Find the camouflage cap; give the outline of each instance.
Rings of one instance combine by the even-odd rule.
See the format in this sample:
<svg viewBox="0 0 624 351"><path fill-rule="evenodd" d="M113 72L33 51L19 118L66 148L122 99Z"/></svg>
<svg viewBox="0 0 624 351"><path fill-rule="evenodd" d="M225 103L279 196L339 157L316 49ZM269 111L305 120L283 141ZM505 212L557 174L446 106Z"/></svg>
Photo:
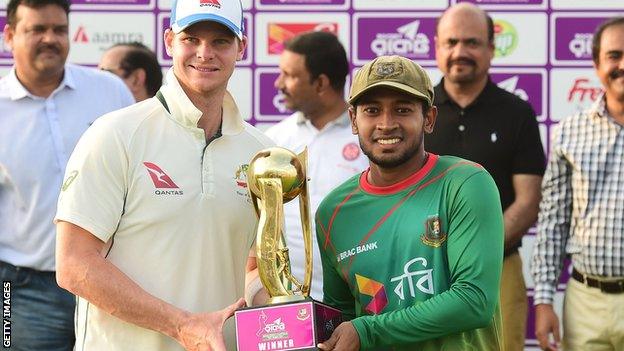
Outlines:
<svg viewBox="0 0 624 351"><path fill-rule="evenodd" d="M382 86L391 88L414 96L419 99L424 100L429 107L433 104L434 94L433 86L429 77L422 67L407 58L396 56L381 56L368 63L358 70L352 82L349 98L349 102L351 105L366 92L373 88Z"/></svg>

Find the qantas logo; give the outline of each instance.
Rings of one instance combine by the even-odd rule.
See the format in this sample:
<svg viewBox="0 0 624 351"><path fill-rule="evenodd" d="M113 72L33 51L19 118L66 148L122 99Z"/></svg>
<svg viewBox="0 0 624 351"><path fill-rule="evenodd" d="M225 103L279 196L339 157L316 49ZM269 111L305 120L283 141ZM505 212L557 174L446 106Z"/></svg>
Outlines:
<svg viewBox="0 0 624 351"><path fill-rule="evenodd" d="M181 195L184 193L180 190L157 190L160 189L180 189L175 183L160 167L153 163L149 162L143 162L151 178L156 189L155 194L158 195Z"/></svg>
<svg viewBox="0 0 624 351"><path fill-rule="evenodd" d="M218 0L200 0L200 7L208 6L217 8L221 8L221 5Z"/></svg>

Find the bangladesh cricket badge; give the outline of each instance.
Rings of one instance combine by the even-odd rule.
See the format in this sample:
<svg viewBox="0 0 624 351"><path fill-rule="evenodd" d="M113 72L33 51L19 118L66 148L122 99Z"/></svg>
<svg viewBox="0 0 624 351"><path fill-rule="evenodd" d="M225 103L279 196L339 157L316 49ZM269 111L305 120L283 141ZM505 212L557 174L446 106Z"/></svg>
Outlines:
<svg viewBox="0 0 624 351"><path fill-rule="evenodd" d="M438 215L428 216L428 217L425 223L425 233L421 235L421 241L426 245L434 247L439 247L445 242L447 238L446 234L442 232L440 220Z"/></svg>

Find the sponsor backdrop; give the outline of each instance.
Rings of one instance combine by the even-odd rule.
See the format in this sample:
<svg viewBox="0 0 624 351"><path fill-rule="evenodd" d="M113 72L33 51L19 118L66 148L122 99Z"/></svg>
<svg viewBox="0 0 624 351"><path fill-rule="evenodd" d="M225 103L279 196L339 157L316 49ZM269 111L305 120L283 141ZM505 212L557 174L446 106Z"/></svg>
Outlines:
<svg viewBox="0 0 624 351"><path fill-rule="evenodd" d="M346 47L354 70L378 55L398 54L411 58L425 67L437 83L441 76L435 65L434 40L436 18L449 6L457 2L472 2L489 11L495 21L496 51L491 77L498 85L528 101L536 111L544 147L548 149L549 129L564 117L589 106L602 90L592 68L591 55L592 34L598 23L609 17L624 13L624 4L620 0L339 0L244 0L246 34L250 39L249 48L229 85L247 120L263 129L291 114L283 105L283 98L273 85L278 73L277 65L284 41L301 32L314 30L335 33ZM71 48L69 61L84 65L95 66L104 50L116 42L139 41L154 49L164 70L172 64L162 45L163 30L169 26L171 0L73 0L70 27ZM531 232L525 239L522 251L525 261L525 274L531 300L533 284L528 273L528 262L535 235ZM0 40L0 77L8 72L12 63L10 49ZM526 350L537 350L533 327L533 312L531 308ZM6 22L6 0L0 0L0 29ZM556 303L561 308L562 295L569 273L566 268Z"/></svg>

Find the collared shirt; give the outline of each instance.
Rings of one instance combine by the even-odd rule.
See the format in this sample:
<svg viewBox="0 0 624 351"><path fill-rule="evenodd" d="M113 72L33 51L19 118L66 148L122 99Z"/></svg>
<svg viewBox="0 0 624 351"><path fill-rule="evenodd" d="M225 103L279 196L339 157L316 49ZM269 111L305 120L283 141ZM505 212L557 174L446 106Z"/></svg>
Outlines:
<svg viewBox="0 0 624 351"><path fill-rule="evenodd" d="M96 118L106 113L133 104L134 99L125 84L112 74L89 68L66 64L62 81L50 96L45 98L32 95L18 80L14 68L0 80L0 260L16 265L41 270L51 271L55 269L55 228L52 222L67 160L80 136Z"/></svg>
<svg viewBox="0 0 624 351"><path fill-rule="evenodd" d="M349 117L347 112L327 124L319 131L301 112L297 112L267 130L266 134L279 146L289 149L296 153L302 152L304 148L308 147L308 168L309 188L312 219L321 201L329 192L355 174L360 172L369 167L368 159L362 152L359 146L357 136L352 134ZM285 223L285 231L293 275L303 282L304 276L304 242L301 227L298 198L284 205ZM319 251L315 235L313 235L313 277L311 289L311 296L317 300L322 301L323 293L323 277ZM315 233L314 220L312 220L312 232Z"/></svg>
<svg viewBox="0 0 624 351"><path fill-rule="evenodd" d="M535 285L535 304L552 303L564 256L570 253L574 268L585 274L602 277L624 277L624 127L615 122L606 110L604 95L589 109L561 121L552 131L551 151L542 186L542 198L531 268Z"/></svg>
<svg viewBox="0 0 624 351"><path fill-rule="evenodd" d="M534 111L529 104L513 94L502 89L489 79L483 90L471 104L462 108L445 92L443 80L435 87L435 104L439 110L433 133L425 135L425 150L441 155L451 155L461 157L480 164L491 174L498 187L503 211L515 201L515 190L513 184L513 175L521 174L543 175L545 166L545 156ZM507 249L506 254L512 254L522 243L518 242L515 249Z"/></svg>
<svg viewBox="0 0 624 351"><path fill-rule="evenodd" d="M245 264L256 235L257 219L247 189L246 172L248 163L259 150L274 145L267 137L243 120L232 97L226 93L222 105L222 135L207 142L204 131L196 125L203 113L190 102L171 69L161 90L170 112L166 110L157 98L151 98L98 119L79 141L68 163L65 184L61 192L56 219L70 222L83 228L110 245L106 258L147 292L177 307L194 313L219 310L233 303L244 294ZM183 350L174 339L160 333L127 323L90 304L86 299L78 298L76 318L76 351L132 351L136 350L165 351ZM234 327L230 318L223 330L228 350L234 350Z"/></svg>

